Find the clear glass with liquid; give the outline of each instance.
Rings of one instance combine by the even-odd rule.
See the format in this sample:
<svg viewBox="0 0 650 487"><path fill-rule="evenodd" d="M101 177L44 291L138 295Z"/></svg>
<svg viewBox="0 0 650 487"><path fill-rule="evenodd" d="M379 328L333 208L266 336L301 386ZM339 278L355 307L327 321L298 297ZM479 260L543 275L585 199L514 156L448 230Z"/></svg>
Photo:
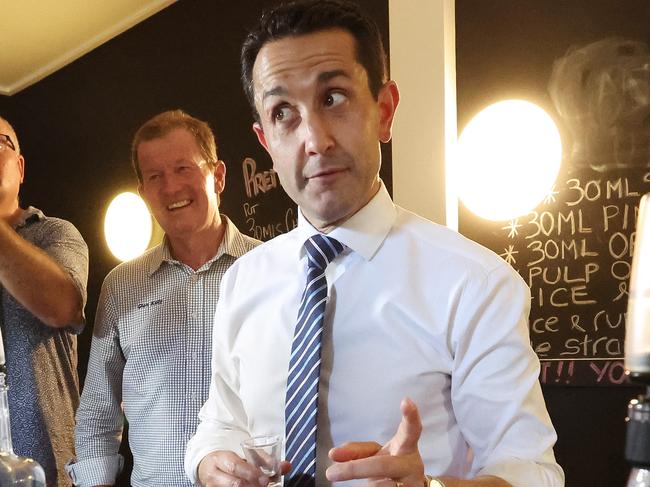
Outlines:
<svg viewBox="0 0 650 487"><path fill-rule="evenodd" d="M259 468L270 479L268 487L281 487L281 475L280 468L282 449L282 436L278 435L266 435L264 436L257 436L241 442L241 446L246 460L251 464Z"/></svg>
<svg viewBox="0 0 650 487"><path fill-rule="evenodd" d="M5 383L5 374L0 371L0 486L5 487L11 487L15 486L26 487L46 487L45 475L43 469L37 462L32 459L16 455L13 450L11 435L9 410L7 396L7 387Z"/></svg>

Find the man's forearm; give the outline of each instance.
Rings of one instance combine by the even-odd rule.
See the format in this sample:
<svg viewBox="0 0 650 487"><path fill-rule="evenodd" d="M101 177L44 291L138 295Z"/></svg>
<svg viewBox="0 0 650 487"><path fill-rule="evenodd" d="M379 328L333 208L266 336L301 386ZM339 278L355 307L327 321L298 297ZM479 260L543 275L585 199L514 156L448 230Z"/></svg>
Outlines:
<svg viewBox="0 0 650 487"><path fill-rule="evenodd" d="M43 251L22 238L5 222L0 219L0 283L20 304L46 324L53 327L63 327L81 320L82 302L80 294L71 277L62 267Z"/></svg>

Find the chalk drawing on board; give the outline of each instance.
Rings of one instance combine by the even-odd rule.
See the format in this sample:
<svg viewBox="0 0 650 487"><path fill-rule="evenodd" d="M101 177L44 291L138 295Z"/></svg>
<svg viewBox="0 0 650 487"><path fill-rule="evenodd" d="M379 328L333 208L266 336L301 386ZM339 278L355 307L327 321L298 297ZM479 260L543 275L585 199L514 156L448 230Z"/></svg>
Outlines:
<svg viewBox="0 0 650 487"><path fill-rule="evenodd" d="M283 192L279 177L272 168L268 169L260 168L256 160L250 157L245 157L242 162L243 185L247 199L242 205L242 209L245 220L244 230L250 235L260 240L268 240L278 235L291 231L297 224L297 210L295 204L289 200L268 199Z"/></svg>
<svg viewBox="0 0 650 487"><path fill-rule="evenodd" d="M620 38L608 38L580 47L572 46L564 56L554 62L548 89L556 109L562 118L571 137L567 155L571 163L578 167L587 166L600 172L616 168L650 167L650 51L644 42Z"/></svg>

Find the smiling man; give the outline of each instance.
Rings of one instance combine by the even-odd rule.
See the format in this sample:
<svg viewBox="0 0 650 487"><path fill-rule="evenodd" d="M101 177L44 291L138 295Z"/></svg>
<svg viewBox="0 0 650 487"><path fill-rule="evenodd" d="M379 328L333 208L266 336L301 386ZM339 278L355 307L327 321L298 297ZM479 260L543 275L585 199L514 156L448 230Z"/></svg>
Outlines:
<svg viewBox="0 0 650 487"><path fill-rule="evenodd" d="M77 417L76 441L77 461L70 465L69 472L77 486L113 485L123 462L118 453L125 416L129 424L129 441L134 461L131 483L134 487L191 486L183 471L183 455L185 444L196 428L198 411L208 395L212 328L220 281L227 268L239 257L259 243L240 233L231 221L219 212L219 197L225 186L226 165L217 158L215 138L207 124L179 110L159 114L144 124L136 133L132 146L133 165L138 178L139 191L165 233L163 242L136 259L119 265L105 279L99 301L86 380Z"/></svg>
<svg viewBox="0 0 650 487"><path fill-rule="evenodd" d="M365 485L414 487L435 486L562 486L564 477L552 451L556 436L545 408L538 381L539 363L529 344L527 324L530 295L522 279L499 257L456 233L395 206L379 176L381 142L388 142L400 95L396 83L388 79L378 27L352 3L327 0L290 2L265 13L242 47L242 81L255 115L254 131L270 155L284 189L300 208L297 228L260 246L234 264L223 279L214 337L212 384L209 398L201 411L201 422L187 449L185 464L189 477L207 487L268 485L269 478L241 458L240 440L252 435L285 433L284 465L285 486Z"/></svg>

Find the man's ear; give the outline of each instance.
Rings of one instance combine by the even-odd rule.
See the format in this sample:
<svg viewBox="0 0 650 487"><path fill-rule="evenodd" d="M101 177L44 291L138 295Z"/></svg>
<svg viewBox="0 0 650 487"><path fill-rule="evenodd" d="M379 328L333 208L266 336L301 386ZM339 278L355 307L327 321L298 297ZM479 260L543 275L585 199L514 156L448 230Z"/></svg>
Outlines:
<svg viewBox="0 0 650 487"><path fill-rule="evenodd" d="M226 180L225 178L226 174L226 166L224 162L218 159L214 172L215 186L215 191L217 194L221 194L225 188Z"/></svg>
<svg viewBox="0 0 650 487"><path fill-rule="evenodd" d="M260 123L259 122L255 122L252 127L256 135L258 140L262 146L266 149L267 152L269 152L268 144L266 138L264 131Z"/></svg>
<svg viewBox="0 0 650 487"><path fill-rule="evenodd" d="M379 118L379 140L384 143L389 142L392 136L392 126L397 107L399 103L400 94L397 85L394 81L390 80L381 87L378 96Z"/></svg>
<svg viewBox="0 0 650 487"><path fill-rule="evenodd" d="M21 155L18 156L18 161L20 176L20 183L22 184L24 180L25 172L25 164L24 157Z"/></svg>

